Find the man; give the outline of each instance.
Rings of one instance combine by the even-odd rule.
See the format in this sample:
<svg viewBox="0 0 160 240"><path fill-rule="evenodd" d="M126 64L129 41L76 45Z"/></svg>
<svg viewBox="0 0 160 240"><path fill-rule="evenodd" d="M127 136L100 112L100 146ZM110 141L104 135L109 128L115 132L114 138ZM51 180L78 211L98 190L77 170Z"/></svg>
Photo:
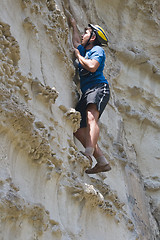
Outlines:
<svg viewBox="0 0 160 240"><path fill-rule="evenodd" d="M103 44L107 44L108 40L106 35L104 31L100 26L96 25L89 24L80 40L79 33L77 27L76 21L72 18L70 18L70 23L73 28L73 35L72 39L75 50L75 55L79 62L79 67L80 83L82 94L81 98L76 106L76 110L80 112L82 120L81 119L80 127L75 134L75 136L82 144L85 148L85 152L81 152L90 160L92 166L92 156L94 156L98 163L92 168L87 169L85 173L92 174L100 172L105 172L111 170L111 168L108 162L102 152L97 143L99 135L99 130L98 121L103 111L109 100L110 94L109 87L108 83L103 74L104 65L105 59L105 53L101 45Z"/></svg>

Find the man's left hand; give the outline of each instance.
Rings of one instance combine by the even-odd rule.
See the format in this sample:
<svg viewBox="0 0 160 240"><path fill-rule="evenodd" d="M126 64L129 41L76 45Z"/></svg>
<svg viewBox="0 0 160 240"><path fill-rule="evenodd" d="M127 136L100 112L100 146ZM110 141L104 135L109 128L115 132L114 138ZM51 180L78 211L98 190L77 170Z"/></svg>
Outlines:
<svg viewBox="0 0 160 240"><path fill-rule="evenodd" d="M75 48L74 50L75 56L77 58L77 60L80 54L79 50Z"/></svg>

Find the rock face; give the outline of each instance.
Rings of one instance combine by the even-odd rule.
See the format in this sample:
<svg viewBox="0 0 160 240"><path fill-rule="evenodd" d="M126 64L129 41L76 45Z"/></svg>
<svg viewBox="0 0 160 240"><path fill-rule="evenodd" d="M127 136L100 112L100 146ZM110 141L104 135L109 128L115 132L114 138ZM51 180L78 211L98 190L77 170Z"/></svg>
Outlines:
<svg viewBox="0 0 160 240"><path fill-rule="evenodd" d="M160 72L160 44L159 40L160 32L160 0L135 0L94 0L88 1L68 0L0 0L0 7L0 113L0 239L7 240L39 240L52 239L61 240L160 240ZM67 19L71 13L77 21L80 33L88 23L99 24L105 29L109 37L109 46L105 48L107 58L105 70L105 74L110 84L111 92L111 98L99 123L101 130L99 143L112 167L112 171L88 176L84 171L89 165L88 160L78 152L83 148L73 137L73 133L79 127L80 115L74 108L77 100L79 89L73 55L71 38L72 34Z"/></svg>

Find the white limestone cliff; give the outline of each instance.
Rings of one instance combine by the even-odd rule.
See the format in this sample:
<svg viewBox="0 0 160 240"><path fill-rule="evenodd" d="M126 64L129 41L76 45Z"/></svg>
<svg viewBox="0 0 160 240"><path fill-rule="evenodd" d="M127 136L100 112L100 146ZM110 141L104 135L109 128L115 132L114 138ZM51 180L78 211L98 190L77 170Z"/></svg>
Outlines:
<svg viewBox="0 0 160 240"><path fill-rule="evenodd" d="M44 240L48 239L69 240L160 240L160 235L160 93L160 44L159 40L160 32L160 0L153 0L126 0L81 0L40 0L0 0L0 113L0 240ZM70 14L76 19L80 33L88 23L99 24L104 28L109 37L109 45L105 49L107 58L104 72L110 84L111 92L111 98L99 123L101 130L99 143L112 167L112 171L88 176L84 171L89 165L88 160L78 152L83 147L73 138L73 133L79 127L80 115L74 108L77 101L79 88L74 61L71 37L72 33L67 20Z"/></svg>

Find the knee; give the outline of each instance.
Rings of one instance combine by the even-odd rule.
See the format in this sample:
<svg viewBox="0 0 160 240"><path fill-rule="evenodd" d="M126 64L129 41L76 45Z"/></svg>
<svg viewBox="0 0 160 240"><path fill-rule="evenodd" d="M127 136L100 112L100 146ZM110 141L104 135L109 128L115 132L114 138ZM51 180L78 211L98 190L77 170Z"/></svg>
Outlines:
<svg viewBox="0 0 160 240"><path fill-rule="evenodd" d="M87 120L88 124L96 122L98 122L99 114L99 110L98 112L96 104L89 104L87 108L87 114L86 112L87 118Z"/></svg>
<svg viewBox="0 0 160 240"><path fill-rule="evenodd" d="M92 112L88 111L87 112L87 120L88 124L90 124L96 121L96 120Z"/></svg>
<svg viewBox="0 0 160 240"><path fill-rule="evenodd" d="M73 133L76 138L78 139L82 137L84 134L85 136L85 129L84 128L80 128L74 133Z"/></svg>
<svg viewBox="0 0 160 240"><path fill-rule="evenodd" d="M88 110L87 113L87 123L89 124L93 124L98 123L99 113L96 109L96 111L90 110L92 111Z"/></svg>

